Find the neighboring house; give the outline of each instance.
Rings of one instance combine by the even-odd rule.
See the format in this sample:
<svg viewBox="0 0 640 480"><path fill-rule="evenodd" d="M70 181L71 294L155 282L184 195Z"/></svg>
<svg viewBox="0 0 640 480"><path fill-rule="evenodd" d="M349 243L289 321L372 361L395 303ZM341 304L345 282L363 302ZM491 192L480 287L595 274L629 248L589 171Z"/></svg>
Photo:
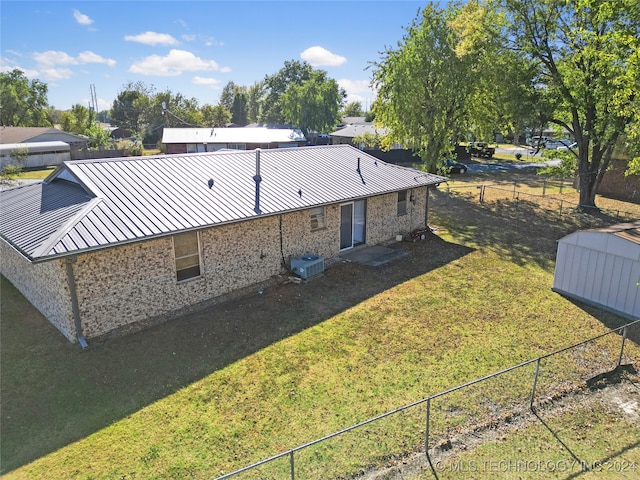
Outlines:
<svg viewBox="0 0 640 480"><path fill-rule="evenodd" d="M564 237L559 241L552 290L559 293L616 313L634 320L640 317L640 221L599 229L578 231Z"/></svg>
<svg viewBox="0 0 640 480"><path fill-rule="evenodd" d="M359 148L363 145L358 145L354 142L354 138L362 135L366 133L374 135L375 134L382 136L386 135L386 128L378 128L374 127L373 123L360 123L346 126L329 134L332 139L332 144L348 144Z"/></svg>
<svg viewBox="0 0 640 480"><path fill-rule="evenodd" d="M87 148L88 144L88 138L83 136L65 132L55 128L43 127L10 127L2 126L0 129L0 144L27 143L60 141L69 144L71 150L75 150Z"/></svg>
<svg viewBox="0 0 640 480"><path fill-rule="evenodd" d="M86 340L142 322L170 317L186 308L206 305L217 297L265 281L286 271L292 258L310 253L329 259L360 245L377 245L427 225L428 187L444 182L446 178L385 163L350 146L317 146L300 148L141 157L66 162L55 170L44 182L0 192L0 272L72 342Z"/></svg>
<svg viewBox="0 0 640 480"><path fill-rule="evenodd" d="M19 143L7 144L0 144L0 168L4 167L11 164L19 166L23 168L37 168L58 165L65 161L70 161L70 147L68 143L57 141L52 141L48 142Z"/></svg>
<svg viewBox="0 0 640 480"><path fill-rule="evenodd" d="M258 148L268 149L304 146L307 140L302 132L298 129L284 128L252 127L236 128L164 128L162 142L165 146L168 154L185 153L208 152L224 149L251 150Z"/></svg>

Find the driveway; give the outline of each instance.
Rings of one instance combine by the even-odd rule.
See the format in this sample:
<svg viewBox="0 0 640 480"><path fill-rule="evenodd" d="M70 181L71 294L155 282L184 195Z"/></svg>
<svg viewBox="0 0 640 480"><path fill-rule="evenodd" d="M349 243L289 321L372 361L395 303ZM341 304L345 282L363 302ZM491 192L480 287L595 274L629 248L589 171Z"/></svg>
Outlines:
<svg viewBox="0 0 640 480"><path fill-rule="evenodd" d="M534 170L550 166L555 166L559 165L561 161L558 159L551 159L553 160L539 161L523 161L511 163L512 162L500 163L479 163L477 164L467 163L468 173L484 173L500 171L511 171Z"/></svg>

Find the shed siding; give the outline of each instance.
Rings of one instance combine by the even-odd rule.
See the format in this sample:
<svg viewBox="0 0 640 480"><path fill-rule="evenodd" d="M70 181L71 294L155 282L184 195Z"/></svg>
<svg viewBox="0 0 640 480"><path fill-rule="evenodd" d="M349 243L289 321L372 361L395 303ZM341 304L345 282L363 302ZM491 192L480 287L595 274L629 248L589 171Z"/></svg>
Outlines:
<svg viewBox="0 0 640 480"><path fill-rule="evenodd" d="M562 239L558 246L553 289L585 301L594 303L628 316L635 318L640 317L640 288L637 284L640 280L640 246L623 238L603 232L586 231L577 232Z"/></svg>
<svg viewBox="0 0 640 480"><path fill-rule="evenodd" d="M70 341L75 341L75 333L69 289L67 284L64 260L58 260L37 264L33 264L15 250L4 240L0 238L0 271L24 296L38 310Z"/></svg>
<svg viewBox="0 0 640 480"><path fill-rule="evenodd" d="M280 274L286 274L291 257L313 252L330 260L339 254L340 206L336 204L325 206L325 228L311 232L311 209L208 228L200 230L201 277L178 283L176 277L173 245L171 236L80 254L74 268L83 332L86 338L92 338L126 326L154 318L176 315L190 308L215 302L218 297L246 287L267 281ZM415 189L416 205L409 203L407 215L396 217L397 193L387 194L367 199L367 244L371 245L392 239L397 234L424 227L424 210L426 199L426 187Z"/></svg>

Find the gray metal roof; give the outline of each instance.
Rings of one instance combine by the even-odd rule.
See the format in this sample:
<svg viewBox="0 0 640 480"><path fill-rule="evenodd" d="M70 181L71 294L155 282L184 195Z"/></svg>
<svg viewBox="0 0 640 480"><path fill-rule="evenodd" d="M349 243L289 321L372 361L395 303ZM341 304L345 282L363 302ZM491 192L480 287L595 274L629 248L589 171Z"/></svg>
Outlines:
<svg viewBox="0 0 640 480"><path fill-rule="evenodd" d="M331 136L352 138L366 133L371 134L377 134L383 136L387 134L386 128L382 127L377 127L370 123L365 124L357 124L349 125L345 127L330 133Z"/></svg>
<svg viewBox="0 0 640 480"><path fill-rule="evenodd" d="M212 144L221 143L250 143L254 144L275 143L297 143L307 141L304 135L299 129L279 128L255 127L233 128L220 127L218 128L164 128L163 131L162 143L166 144L185 143L208 143Z"/></svg>
<svg viewBox="0 0 640 480"><path fill-rule="evenodd" d="M181 231L234 222L366 197L422 186L445 182L446 178L386 163L348 145L333 145L260 151L260 214L255 213L255 197L256 151L233 151L150 157L130 157L114 159L67 161L41 184L0 192L1 211L0 234L31 260L39 260L166 235ZM213 179L213 188L208 187L208 179ZM360 172L356 171L360 158Z"/></svg>
<svg viewBox="0 0 640 480"><path fill-rule="evenodd" d="M36 142L4 144L0 144L0 155L10 155L16 151L20 151L22 149L26 149L29 153L52 152L66 152L70 151L70 146L68 143L60 141L47 141L45 142Z"/></svg>

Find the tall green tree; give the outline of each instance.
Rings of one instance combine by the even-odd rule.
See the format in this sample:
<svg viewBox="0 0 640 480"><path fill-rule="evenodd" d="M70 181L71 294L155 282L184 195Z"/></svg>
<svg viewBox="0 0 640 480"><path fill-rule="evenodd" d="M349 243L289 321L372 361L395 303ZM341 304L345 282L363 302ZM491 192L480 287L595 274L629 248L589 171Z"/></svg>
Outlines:
<svg viewBox="0 0 640 480"><path fill-rule="evenodd" d="M266 76L263 82L265 95L262 104L262 109L260 113L260 122L268 124L282 124L287 122L283 109L283 96L288 89L294 85L299 85L310 78L313 70L310 64L303 62L293 60L291 61L285 61L285 65L275 74Z"/></svg>
<svg viewBox="0 0 640 480"><path fill-rule="evenodd" d="M129 82L123 86L122 90L118 94L112 105L111 112L112 123L117 126L130 131L134 135L139 135L147 126L152 97L154 94L154 88L142 82Z"/></svg>
<svg viewBox="0 0 640 480"><path fill-rule="evenodd" d="M263 101L264 93L264 86L263 82L257 82L249 87L247 94L247 115L249 123L258 123L260 119L260 115Z"/></svg>
<svg viewBox="0 0 640 480"><path fill-rule="evenodd" d="M3 126L30 126L45 127L53 125L48 115L49 107L47 97L49 87L38 79L29 80L21 70L15 69L5 73L0 73L0 121Z"/></svg>
<svg viewBox="0 0 640 480"><path fill-rule="evenodd" d="M291 84L282 96L281 102L282 110L285 120L295 126L299 127L308 139L310 131L321 132L332 131L339 120L339 112L346 97L345 91L341 89L336 81L328 77L326 72L321 70L314 70L308 79L298 83Z"/></svg>
<svg viewBox="0 0 640 480"><path fill-rule="evenodd" d="M221 104L213 106L209 104L205 104L201 109L203 125L209 127L224 127L231 122L231 113Z"/></svg>
<svg viewBox="0 0 640 480"><path fill-rule="evenodd" d="M364 111L363 111L361 102L355 101L347 104L341 113L341 116L346 117L359 117L364 116Z"/></svg>
<svg viewBox="0 0 640 480"><path fill-rule="evenodd" d="M637 101L640 91L640 4L635 0L497 0L496 7L508 21L502 37L504 43L521 57L535 63L540 70L533 83L535 94L544 100L550 122L568 131L576 140L578 147L572 154L577 166L581 206L593 208L598 188L611 160L614 147L629 124L637 124L640 116Z"/></svg>
<svg viewBox="0 0 640 480"><path fill-rule="evenodd" d="M237 86L233 81L229 81L223 88L221 92L219 103L221 105L227 110L231 111L233 104L235 94L237 90Z"/></svg>
<svg viewBox="0 0 640 480"><path fill-rule="evenodd" d="M235 92L231 110L232 117L231 122L238 125L243 126L247 125L248 121L248 96L246 87L237 87Z"/></svg>
<svg viewBox="0 0 640 480"><path fill-rule="evenodd" d="M395 142L415 150L422 158L424 169L436 171L442 159L450 154L455 136L466 124L466 106L472 92L475 79L470 63L475 59L469 55L457 55L456 50L458 39L450 23L454 15L453 9L445 10L430 2L413 22L395 50L390 48L383 52L381 61L373 63L373 84L379 93L372 107L376 123L386 127L388 133L384 140L386 148Z"/></svg>

